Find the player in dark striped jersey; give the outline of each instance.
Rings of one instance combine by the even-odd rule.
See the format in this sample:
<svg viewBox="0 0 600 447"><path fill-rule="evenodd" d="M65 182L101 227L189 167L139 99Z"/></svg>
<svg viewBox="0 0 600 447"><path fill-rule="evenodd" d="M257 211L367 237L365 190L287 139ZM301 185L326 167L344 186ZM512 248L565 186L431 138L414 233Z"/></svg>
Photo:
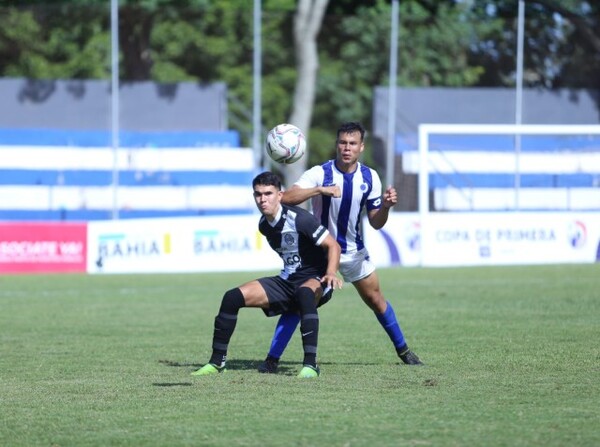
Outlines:
<svg viewBox="0 0 600 447"><path fill-rule="evenodd" d="M340 271L345 281L352 283L367 306L373 310L379 322L387 333L395 348L397 354L404 363L412 365L422 365L420 359L409 349L391 304L383 297L375 267L364 244L361 223L365 214L372 228L381 229L387 222L389 211L397 202L397 192L391 185L382 193L382 184L376 171L357 161L364 148L365 129L359 122L347 122L338 129L336 138L337 154L336 158L307 170L294 185L283 194L283 203L298 204L311 198L313 213L329 230L341 246ZM259 372L276 373L277 363L297 326L298 320L296 315L284 313L279 319L267 358L259 367Z"/></svg>
<svg viewBox="0 0 600 447"><path fill-rule="evenodd" d="M342 281L336 276L341 250L339 245L324 226L309 212L298 207L281 204L282 193L280 178L270 172L264 172L253 179L254 200L262 215L259 222L259 230L266 238L270 246L282 258L283 268L278 276L258 278L228 291L224 294L218 314L215 319L212 347L213 351L208 363L191 374L196 375L214 374L225 370L228 345L235 328L239 309L243 307L260 307L268 317L284 313L299 315L304 353L303 366L298 376L304 378L318 377L319 371L316 360L319 325L317 307L325 303L332 295L325 291L342 287Z"/></svg>

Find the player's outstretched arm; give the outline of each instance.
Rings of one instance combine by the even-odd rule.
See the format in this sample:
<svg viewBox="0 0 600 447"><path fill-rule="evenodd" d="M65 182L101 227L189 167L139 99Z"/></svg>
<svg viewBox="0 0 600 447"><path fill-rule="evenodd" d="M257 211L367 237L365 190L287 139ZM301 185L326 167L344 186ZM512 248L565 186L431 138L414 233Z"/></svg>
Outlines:
<svg viewBox="0 0 600 447"><path fill-rule="evenodd" d="M297 185L292 185L291 188L283 192L282 203L289 205L297 205L313 197L321 194L324 195L339 198L341 195L341 191L338 185L328 186L319 186L308 188L302 188Z"/></svg>
<svg viewBox="0 0 600 447"><path fill-rule="evenodd" d="M327 249L328 259L327 271L322 280L323 288L329 287L333 289L338 289L342 287L343 281L337 277L336 273L339 267L339 264L341 252L341 247L333 237L329 233L320 245Z"/></svg>
<svg viewBox="0 0 600 447"><path fill-rule="evenodd" d="M369 222L371 226L375 229L381 229L386 223L388 219L390 209L397 203L397 193L394 187L388 186L384 192L382 198L382 205L380 208L369 211L368 216Z"/></svg>

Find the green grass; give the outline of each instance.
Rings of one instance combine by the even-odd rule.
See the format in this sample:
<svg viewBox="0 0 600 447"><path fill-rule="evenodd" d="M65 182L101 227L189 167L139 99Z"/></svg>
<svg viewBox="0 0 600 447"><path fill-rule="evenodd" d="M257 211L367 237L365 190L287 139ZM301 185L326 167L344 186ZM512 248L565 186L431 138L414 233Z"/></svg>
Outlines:
<svg viewBox="0 0 600 447"><path fill-rule="evenodd" d="M213 323L223 292L262 273L166 275L54 276L0 276L0 446L514 446L600 446L600 265L579 265L431 269L387 269L379 271L385 295L393 303L410 345L428 366L420 367L401 366L388 337L349 284L335 294L332 302L320 309L321 323L319 358L322 374L317 380L297 380L302 354L300 338L296 335L282 360L281 375L261 375L256 372L257 363L264 358L276 320L255 309L242 309L230 347L228 373L209 377L189 376L209 358Z"/></svg>

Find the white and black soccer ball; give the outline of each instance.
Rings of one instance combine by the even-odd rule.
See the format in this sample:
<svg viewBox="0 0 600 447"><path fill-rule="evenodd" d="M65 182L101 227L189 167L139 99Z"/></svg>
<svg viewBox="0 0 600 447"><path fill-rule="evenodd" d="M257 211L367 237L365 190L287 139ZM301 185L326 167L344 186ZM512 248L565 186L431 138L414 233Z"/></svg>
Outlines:
<svg viewBox="0 0 600 447"><path fill-rule="evenodd" d="M276 162L284 164L291 164L301 159L306 151L306 139L302 131L297 127L291 124L285 123L276 126L268 132L266 142L266 151L270 158Z"/></svg>

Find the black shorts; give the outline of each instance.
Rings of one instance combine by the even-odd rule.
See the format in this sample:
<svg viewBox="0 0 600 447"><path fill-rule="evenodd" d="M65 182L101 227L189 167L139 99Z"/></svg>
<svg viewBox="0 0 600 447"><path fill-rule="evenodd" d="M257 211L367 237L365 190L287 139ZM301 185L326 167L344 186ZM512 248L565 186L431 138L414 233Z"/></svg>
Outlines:
<svg viewBox="0 0 600 447"><path fill-rule="evenodd" d="M295 292L305 281L301 283L293 283L278 276L267 277L259 278L258 281L264 289L268 297L269 305L269 309L262 309L266 316L270 317L279 315L283 313L294 313L299 311L295 297ZM328 302L332 297L332 290L325 295L321 299L317 305L319 307Z"/></svg>

